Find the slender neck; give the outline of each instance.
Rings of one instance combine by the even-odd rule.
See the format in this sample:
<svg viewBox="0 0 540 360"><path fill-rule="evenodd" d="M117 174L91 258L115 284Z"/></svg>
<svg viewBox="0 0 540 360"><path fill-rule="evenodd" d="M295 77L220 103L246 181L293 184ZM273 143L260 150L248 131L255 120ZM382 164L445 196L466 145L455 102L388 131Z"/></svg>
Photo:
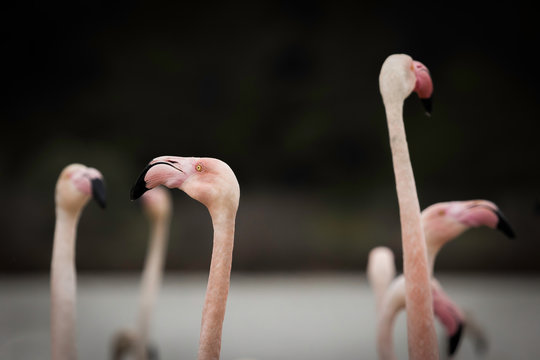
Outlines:
<svg viewBox="0 0 540 360"><path fill-rule="evenodd" d="M396 356L394 348L393 337L393 331L395 319L397 314L404 306L404 298L400 297L402 301L401 306L397 306L397 301L390 301L382 306L378 315L377 336L377 351L379 356L379 360L395 360Z"/></svg>
<svg viewBox="0 0 540 360"><path fill-rule="evenodd" d="M145 353L147 344L152 312L159 290L161 284L166 250L168 241L169 217L161 218L151 224L150 234L150 238L148 246L148 251L145 262L145 266L143 271L139 304L138 324L138 332L140 339L141 351Z"/></svg>
<svg viewBox="0 0 540 360"><path fill-rule="evenodd" d="M419 205L412 167L410 161L402 114L403 102L395 102L390 104L385 104L388 124L400 214L404 260L404 273L406 281L406 297L409 358L414 360L425 359L438 359L437 339L434 324L432 298L430 287L430 274L428 268L426 247L422 225Z"/></svg>
<svg viewBox="0 0 540 360"><path fill-rule="evenodd" d="M198 360L215 360L219 359L220 354L222 330L230 281L230 275L232 263L232 256L234 240L235 212L219 211L212 211L211 208L210 213L212 217L214 231L213 248L208 282L202 318Z"/></svg>
<svg viewBox="0 0 540 360"><path fill-rule="evenodd" d="M80 215L80 211L76 213L67 212L62 209L57 208L51 268L51 360L76 360L76 282L75 259L75 249L76 229Z"/></svg>
<svg viewBox="0 0 540 360"><path fill-rule="evenodd" d="M430 276L431 277L433 277L434 268L434 264L438 253L441 247L441 246L430 245L427 248L428 268Z"/></svg>

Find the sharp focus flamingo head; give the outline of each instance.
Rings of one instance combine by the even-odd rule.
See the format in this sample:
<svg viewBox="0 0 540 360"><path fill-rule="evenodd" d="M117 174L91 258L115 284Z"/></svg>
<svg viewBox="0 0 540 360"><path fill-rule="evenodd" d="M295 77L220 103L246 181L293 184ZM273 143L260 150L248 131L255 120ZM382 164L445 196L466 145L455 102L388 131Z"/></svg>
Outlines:
<svg viewBox="0 0 540 360"><path fill-rule="evenodd" d="M486 200L472 200L470 201L460 201L437 203L425 209L422 213L422 219L428 247L437 243L441 245L450 240L456 237L466 230L472 227L486 226L493 229L497 229L501 231L510 238L514 238L515 234L505 217L495 204Z"/></svg>
<svg viewBox="0 0 540 360"><path fill-rule="evenodd" d="M172 201L170 192L162 186L158 186L151 190L144 193L141 197L142 202L144 211L147 217L153 221L157 221L161 219L168 219L172 211Z"/></svg>
<svg viewBox="0 0 540 360"><path fill-rule="evenodd" d="M427 114L431 115L432 106L431 99L433 91L433 85L429 71L426 66L419 62L413 60L410 56L403 54L395 54L389 56L383 64L379 79L381 93L385 103L396 102L401 102L410 95L413 91L417 93L423 104Z"/></svg>
<svg viewBox="0 0 540 360"><path fill-rule="evenodd" d="M159 185L164 185L170 188L179 188L193 198L201 202L209 208L224 206L231 207L237 210L240 192L238 182L231 168L221 160L210 158L163 156L154 159L148 164L139 177L136 183L131 190L131 200L136 199L149 190Z"/></svg>
<svg viewBox="0 0 540 360"><path fill-rule="evenodd" d="M85 166L81 164L72 164L64 168L57 181L55 198L58 206L71 211L78 211L86 204L91 197L97 202L100 207L105 208L106 204L106 198L105 187L102 174L96 169Z"/></svg>

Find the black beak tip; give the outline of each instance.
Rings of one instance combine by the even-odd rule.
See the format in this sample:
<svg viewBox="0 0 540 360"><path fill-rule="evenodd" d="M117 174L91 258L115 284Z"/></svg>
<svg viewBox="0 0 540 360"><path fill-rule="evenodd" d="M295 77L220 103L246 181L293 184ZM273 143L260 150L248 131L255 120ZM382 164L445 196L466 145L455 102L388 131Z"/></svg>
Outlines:
<svg viewBox="0 0 540 360"><path fill-rule="evenodd" d="M131 189L130 194L130 198L131 200L135 200L142 196L145 192L149 190L146 186L146 183L145 178L146 174L152 165L148 165L142 172L139 176L135 184Z"/></svg>
<svg viewBox="0 0 540 360"><path fill-rule="evenodd" d="M149 189L146 188L146 183L143 181L138 181L132 188L130 192L130 198L131 200L135 200L141 197L145 192L149 190Z"/></svg>
<svg viewBox="0 0 540 360"><path fill-rule="evenodd" d="M426 114L426 115L430 117L432 112L432 98L422 98L424 99L420 99L424 107Z"/></svg>
<svg viewBox="0 0 540 360"><path fill-rule="evenodd" d="M496 214L498 218L497 229L501 231L509 238L515 238L515 233L509 223L504 216L500 211L497 211Z"/></svg>
<svg viewBox="0 0 540 360"><path fill-rule="evenodd" d="M463 329L464 327L463 323L460 323L458 328L455 334L450 337L449 336L448 349L448 355L451 356L455 353L458 347L463 333Z"/></svg>
<svg viewBox="0 0 540 360"><path fill-rule="evenodd" d="M99 206L104 209L106 208L106 194L105 185L102 179L97 178L91 180L92 194L92 196Z"/></svg>

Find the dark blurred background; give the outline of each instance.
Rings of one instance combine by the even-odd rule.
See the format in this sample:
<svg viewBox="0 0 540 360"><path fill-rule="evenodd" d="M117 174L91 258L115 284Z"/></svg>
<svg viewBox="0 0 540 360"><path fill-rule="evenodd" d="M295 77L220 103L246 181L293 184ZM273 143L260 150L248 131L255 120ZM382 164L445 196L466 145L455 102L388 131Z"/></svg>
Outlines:
<svg viewBox="0 0 540 360"><path fill-rule="evenodd" d="M3 11L3 95L0 164L0 269L5 272L49 271L54 225L54 184L63 167L75 161L100 169L106 178L109 199L106 212L90 202L81 218L77 243L77 267L84 271L140 271L145 256L148 226L139 207L129 200L129 190L146 163L159 155L206 156L224 159L236 172L242 191L238 216L233 269L247 271L364 270L369 249L385 244L394 250L401 269L401 249L398 211L384 110L377 85L381 64L389 54L405 52L429 67L435 85L433 117L426 117L415 95L405 102L406 129L422 209L438 201L486 198L498 204L518 233L515 241L487 228L473 229L445 247L438 258L437 269L450 271L539 272L540 192L538 99L540 78L537 57L531 51L540 43L536 12L514 2L479 8L470 3L420 7L413 3L359 2L347 6L335 1L276 1L236 3L136 2L57 4L49 2L8 5ZM203 206L176 189L167 269L206 270L209 264L212 235L210 217Z"/></svg>

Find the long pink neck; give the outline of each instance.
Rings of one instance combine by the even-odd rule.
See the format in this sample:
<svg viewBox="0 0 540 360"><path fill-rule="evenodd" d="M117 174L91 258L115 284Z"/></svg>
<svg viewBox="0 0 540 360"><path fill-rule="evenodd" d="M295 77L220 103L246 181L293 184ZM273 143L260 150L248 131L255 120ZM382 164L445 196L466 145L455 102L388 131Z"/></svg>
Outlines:
<svg viewBox="0 0 540 360"><path fill-rule="evenodd" d="M137 353L139 357L146 358L146 346L148 342L148 338L152 312L162 280L164 261L167 246L169 223L169 217L159 219L151 226L148 252L146 257L141 286L138 321L138 328L139 340Z"/></svg>
<svg viewBox="0 0 540 360"><path fill-rule="evenodd" d="M434 268L434 264L436 259L436 257L442 245L428 245L427 248L428 266L429 272L431 277L433 277Z"/></svg>
<svg viewBox="0 0 540 360"><path fill-rule="evenodd" d="M220 356L222 329L224 319L229 288L234 238L235 214L230 214L224 215L220 212L210 211L212 218L214 230L213 249L208 282L202 317L200 340L198 356L198 360L217 360Z"/></svg>
<svg viewBox="0 0 540 360"><path fill-rule="evenodd" d="M438 359L438 348L433 316L433 308L430 284L430 274L428 266L426 246L422 226L420 210L412 168L409 155L402 115L403 101L390 104L385 104L390 138L400 213L404 261L404 273L406 281L406 298L409 357L413 360Z"/></svg>
<svg viewBox="0 0 540 360"><path fill-rule="evenodd" d="M78 222L80 216L80 212L74 214L57 208L56 213L56 220L51 267L51 360L76 360L76 282L75 257L75 246L76 230Z"/></svg>
<svg viewBox="0 0 540 360"><path fill-rule="evenodd" d="M389 287L383 297L380 309L378 313L377 330L377 352L380 360L395 360L396 356L394 348L393 337L393 332L395 320L398 313L404 306L405 301L403 291L402 283L396 281Z"/></svg>

